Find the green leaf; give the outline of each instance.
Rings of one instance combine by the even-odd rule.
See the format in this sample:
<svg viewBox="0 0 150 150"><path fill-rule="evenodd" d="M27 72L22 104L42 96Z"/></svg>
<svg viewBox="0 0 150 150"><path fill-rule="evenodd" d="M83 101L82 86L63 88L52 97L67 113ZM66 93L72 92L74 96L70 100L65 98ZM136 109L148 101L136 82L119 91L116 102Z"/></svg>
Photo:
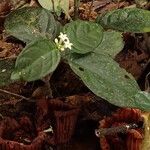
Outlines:
<svg viewBox="0 0 150 150"><path fill-rule="evenodd" d="M73 44L71 52L72 51L78 53L84 54L95 50L101 42L102 40L103 35L102 28L101 26L95 23L91 22L84 21L78 20L76 21L74 21L66 25L65 24L64 31L67 35L71 43Z"/></svg>
<svg viewBox="0 0 150 150"><path fill-rule="evenodd" d="M140 91L138 85L133 77L123 69L119 67L119 65L110 57L108 55L91 53L92 54L82 55L72 54L72 58L69 61L69 63L74 72L78 75L87 87L94 93L98 96L99 96L105 99L111 103L118 106L123 107L127 107L138 108L145 111L150 111L150 94L146 92Z"/></svg>
<svg viewBox="0 0 150 150"><path fill-rule="evenodd" d="M136 82L131 75L127 73L124 69L120 68L118 64L110 57L106 55L100 54L96 54L92 53L82 57L77 55L73 55L73 57L70 61L69 63L74 72L79 76L87 87L94 93L98 96L99 96L105 99L111 103L118 106L125 107L136 107L134 96L139 90L139 88Z"/></svg>
<svg viewBox="0 0 150 150"><path fill-rule="evenodd" d="M68 15L69 13L69 1L67 0L54 0L54 5L52 1L53 0L38 0L38 1L42 7L48 10L58 12L60 11L60 7L65 13L66 14ZM54 10L53 9L54 7Z"/></svg>
<svg viewBox="0 0 150 150"><path fill-rule="evenodd" d="M60 25L55 20L52 14L48 11L44 9L40 8L25 7L27 8L18 9L9 14L5 22L5 27L6 33L11 35L27 43L42 37L42 38L46 38L53 39L58 35L60 29Z"/></svg>
<svg viewBox="0 0 150 150"><path fill-rule="evenodd" d="M101 53L110 55L111 57L115 58L116 55L123 49L124 45L123 38L122 39L122 34L119 32L111 31L107 31L105 32L104 32L102 41L100 45L93 51L96 53L101 54Z"/></svg>
<svg viewBox="0 0 150 150"><path fill-rule="evenodd" d="M12 81L13 80L17 80L21 79L27 81L31 81L35 80L40 79L50 73L54 71L59 63L60 59L60 53L55 44L48 40L44 39L42 40L38 40L31 43L26 47L24 49L17 58L15 66L15 69L11 76Z"/></svg>
<svg viewBox="0 0 150 150"><path fill-rule="evenodd" d="M150 11L136 8L126 8L124 9L120 9L109 12L104 15L98 19L98 21L101 25L105 27L110 28L121 31L128 32L133 32L137 33L146 32L150 32Z"/></svg>
<svg viewBox="0 0 150 150"><path fill-rule="evenodd" d="M141 108L139 109L146 111L150 111L150 93L143 91L139 91L135 96L135 101L137 108Z"/></svg>
<svg viewBox="0 0 150 150"><path fill-rule="evenodd" d="M54 7L53 4L52 0L38 0L39 4L44 8L48 10L53 11L53 6L54 8L57 12L57 7L59 6L59 2L56 0L56 3L54 0Z"/></svg>
<svg viewBox="0 0 150 150"><path fill-rule="evenodd" d="M12 83L12 82L11 78L10 80L11 74L12 73L15 66L15 60L9 59L8 60L6 59L4 60L0 60L0 86L2 86Z"/></svg>

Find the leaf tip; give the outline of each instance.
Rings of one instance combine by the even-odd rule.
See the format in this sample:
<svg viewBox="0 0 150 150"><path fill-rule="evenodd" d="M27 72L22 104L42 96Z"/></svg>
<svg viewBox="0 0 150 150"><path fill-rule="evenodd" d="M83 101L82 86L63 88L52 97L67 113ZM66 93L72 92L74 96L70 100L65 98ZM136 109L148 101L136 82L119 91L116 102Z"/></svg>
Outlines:
<svg viewBox="0 0 150 150"><path fill-rule="evenodd" d="M20 78L21 72L19 72L13 71L11 75L11 80L19 80Z"/></svg>

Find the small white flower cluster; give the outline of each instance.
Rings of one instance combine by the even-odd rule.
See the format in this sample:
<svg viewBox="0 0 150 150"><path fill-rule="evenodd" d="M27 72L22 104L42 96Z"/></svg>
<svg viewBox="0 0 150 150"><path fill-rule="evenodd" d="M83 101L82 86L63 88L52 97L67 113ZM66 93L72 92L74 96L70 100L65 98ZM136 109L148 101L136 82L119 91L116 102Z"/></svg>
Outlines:
<svg viewBox="0 0 150 150"><path fill-rule="evenodd" d="M71 43L70 42L69 37L68 39L67 34L63 34L61 31L59 37L58 35L59 39L58 41L58 38L55 38L55 42L59 50L60 49L62 51L63 51L68 48L68 49L72 49L71 48L73 44Z"/></svg>

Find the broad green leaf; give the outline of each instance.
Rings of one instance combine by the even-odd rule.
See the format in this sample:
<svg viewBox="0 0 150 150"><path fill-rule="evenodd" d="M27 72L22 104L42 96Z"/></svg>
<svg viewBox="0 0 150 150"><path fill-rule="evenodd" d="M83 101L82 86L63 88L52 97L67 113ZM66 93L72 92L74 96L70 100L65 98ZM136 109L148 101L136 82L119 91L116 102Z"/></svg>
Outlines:
<svg viewBox="0 0 150 150"><path fill-rule="evenodd" d="M100 24L105 27L110 28L121 31L128 32L133 32L137 33L146 32L150 32L150 11L136 8L126 8L124 9L120 9L112 11L109 12L104 15L98 19Z"/></svg>
<svg viewBox="0 0 150 150"><path fill-rule="evenodd" d="M5 27L6 33L11 35L27 43L42 37L43 38L45 38L54 39L60 31L59 32L60 26L55 20L52 14L47 10L41 8L37 8L27 7L26 8L18 9L9 14L5 22Z"/></svg>
<svg viewBox="0 0 150 150"><path fill-rule="evenodd" d="M73 45L71 51L78 53L84 54L95 50L101 42L102 40L103 34L102 27L96 23L84 21L78 20L76 21L74 21L66 25L65 26L63 31L66 33L70 41Z"/></svg>
<svg viewBox="0 0 150 150"><path fill-rule="evenodd" d="M81 57L75 56L71 59L69 63L74 72L79 76L87 87L94 93L98 96L99 96L107 100L111 103L118 106L125 107L136 107L134 96L139 90L139 88L136 82L131 75L127 73L124 69L120 68L118 64L110 57L106 55L102 54L96 54L92 53L94 54L89 54L85 56Z"/></svg>
<svg viewBox="0 0 150 150"><path fill-rule="evenodd" d="M9 59L5 59L7 60L0 60L0 86L2 86L12 83L12 82L11 78L10 80L11 74L12 73L15 66L15 60Z"/></svg>
<svg viewBox="0 0 150 150"><path fill-rule="evenodd" d="M139 91L135 96L135 100L137 108L141 108L139 109L146 111L150 111L150 93L142 91Z"/></svg>
<svg viewBox="0 0 150 150"><path fill-rule="evenodd" d="M48 40L44 39L42 40L38 40L33 42L28 45L24 49L17 58L15 66L15 69L11 76L12 81L13 80L17 80L21 79L27 81L31 81L35 80L40 79L55 70L60 60L60 53L55 44Z"/></svg>
<svg viewBox="0 0 150 150"><path fill-rule="evenodd" d="M54 0L52 3L52 0L38 0L38 1L42 7L48 10L58 12L59 12L61 8L65 13L67 16L69 13L68 14L69 10L69 0Z"/></svg>
<svg viewBox="0 0 150 150"><path fill-rule="evenodd" d="M123 48L124 46L123 37L122 39L122 34L119 32L111 31L107 31L105 32L104 32L102 41L100 45L93 51L96 53L100 53L98 54L104 53L102 54L107 54L114 58Z"/></svg>

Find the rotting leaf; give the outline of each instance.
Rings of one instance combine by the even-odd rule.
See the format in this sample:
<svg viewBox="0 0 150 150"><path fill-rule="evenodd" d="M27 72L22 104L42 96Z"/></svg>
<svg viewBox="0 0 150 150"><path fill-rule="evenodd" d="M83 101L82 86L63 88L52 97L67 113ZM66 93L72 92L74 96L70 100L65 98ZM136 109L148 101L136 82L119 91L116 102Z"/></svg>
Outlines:
<svg viewBox="0 0 150 150"><path fill-rule="evenodd" d="M28 43L39 38L46 38L53 39L59 34L60 30L60 24L57 22L55 20L53 16L49 11L42 8L40 8L24 7L26 8L18 9L9 14L5 22L5 27L6 33L15 37L23 41Z"/></svg>
<svg viewBox="0 0 150 150"><path fill-rule="evenodd" d="M97 21L98 22L103 26L107 28L109 28L125 32L133 32L137 33L150 32L150 11L137 8L127 8L123 9L119 9L112 11L109 12L105 14L101 17L98 18Z"/></svg>

